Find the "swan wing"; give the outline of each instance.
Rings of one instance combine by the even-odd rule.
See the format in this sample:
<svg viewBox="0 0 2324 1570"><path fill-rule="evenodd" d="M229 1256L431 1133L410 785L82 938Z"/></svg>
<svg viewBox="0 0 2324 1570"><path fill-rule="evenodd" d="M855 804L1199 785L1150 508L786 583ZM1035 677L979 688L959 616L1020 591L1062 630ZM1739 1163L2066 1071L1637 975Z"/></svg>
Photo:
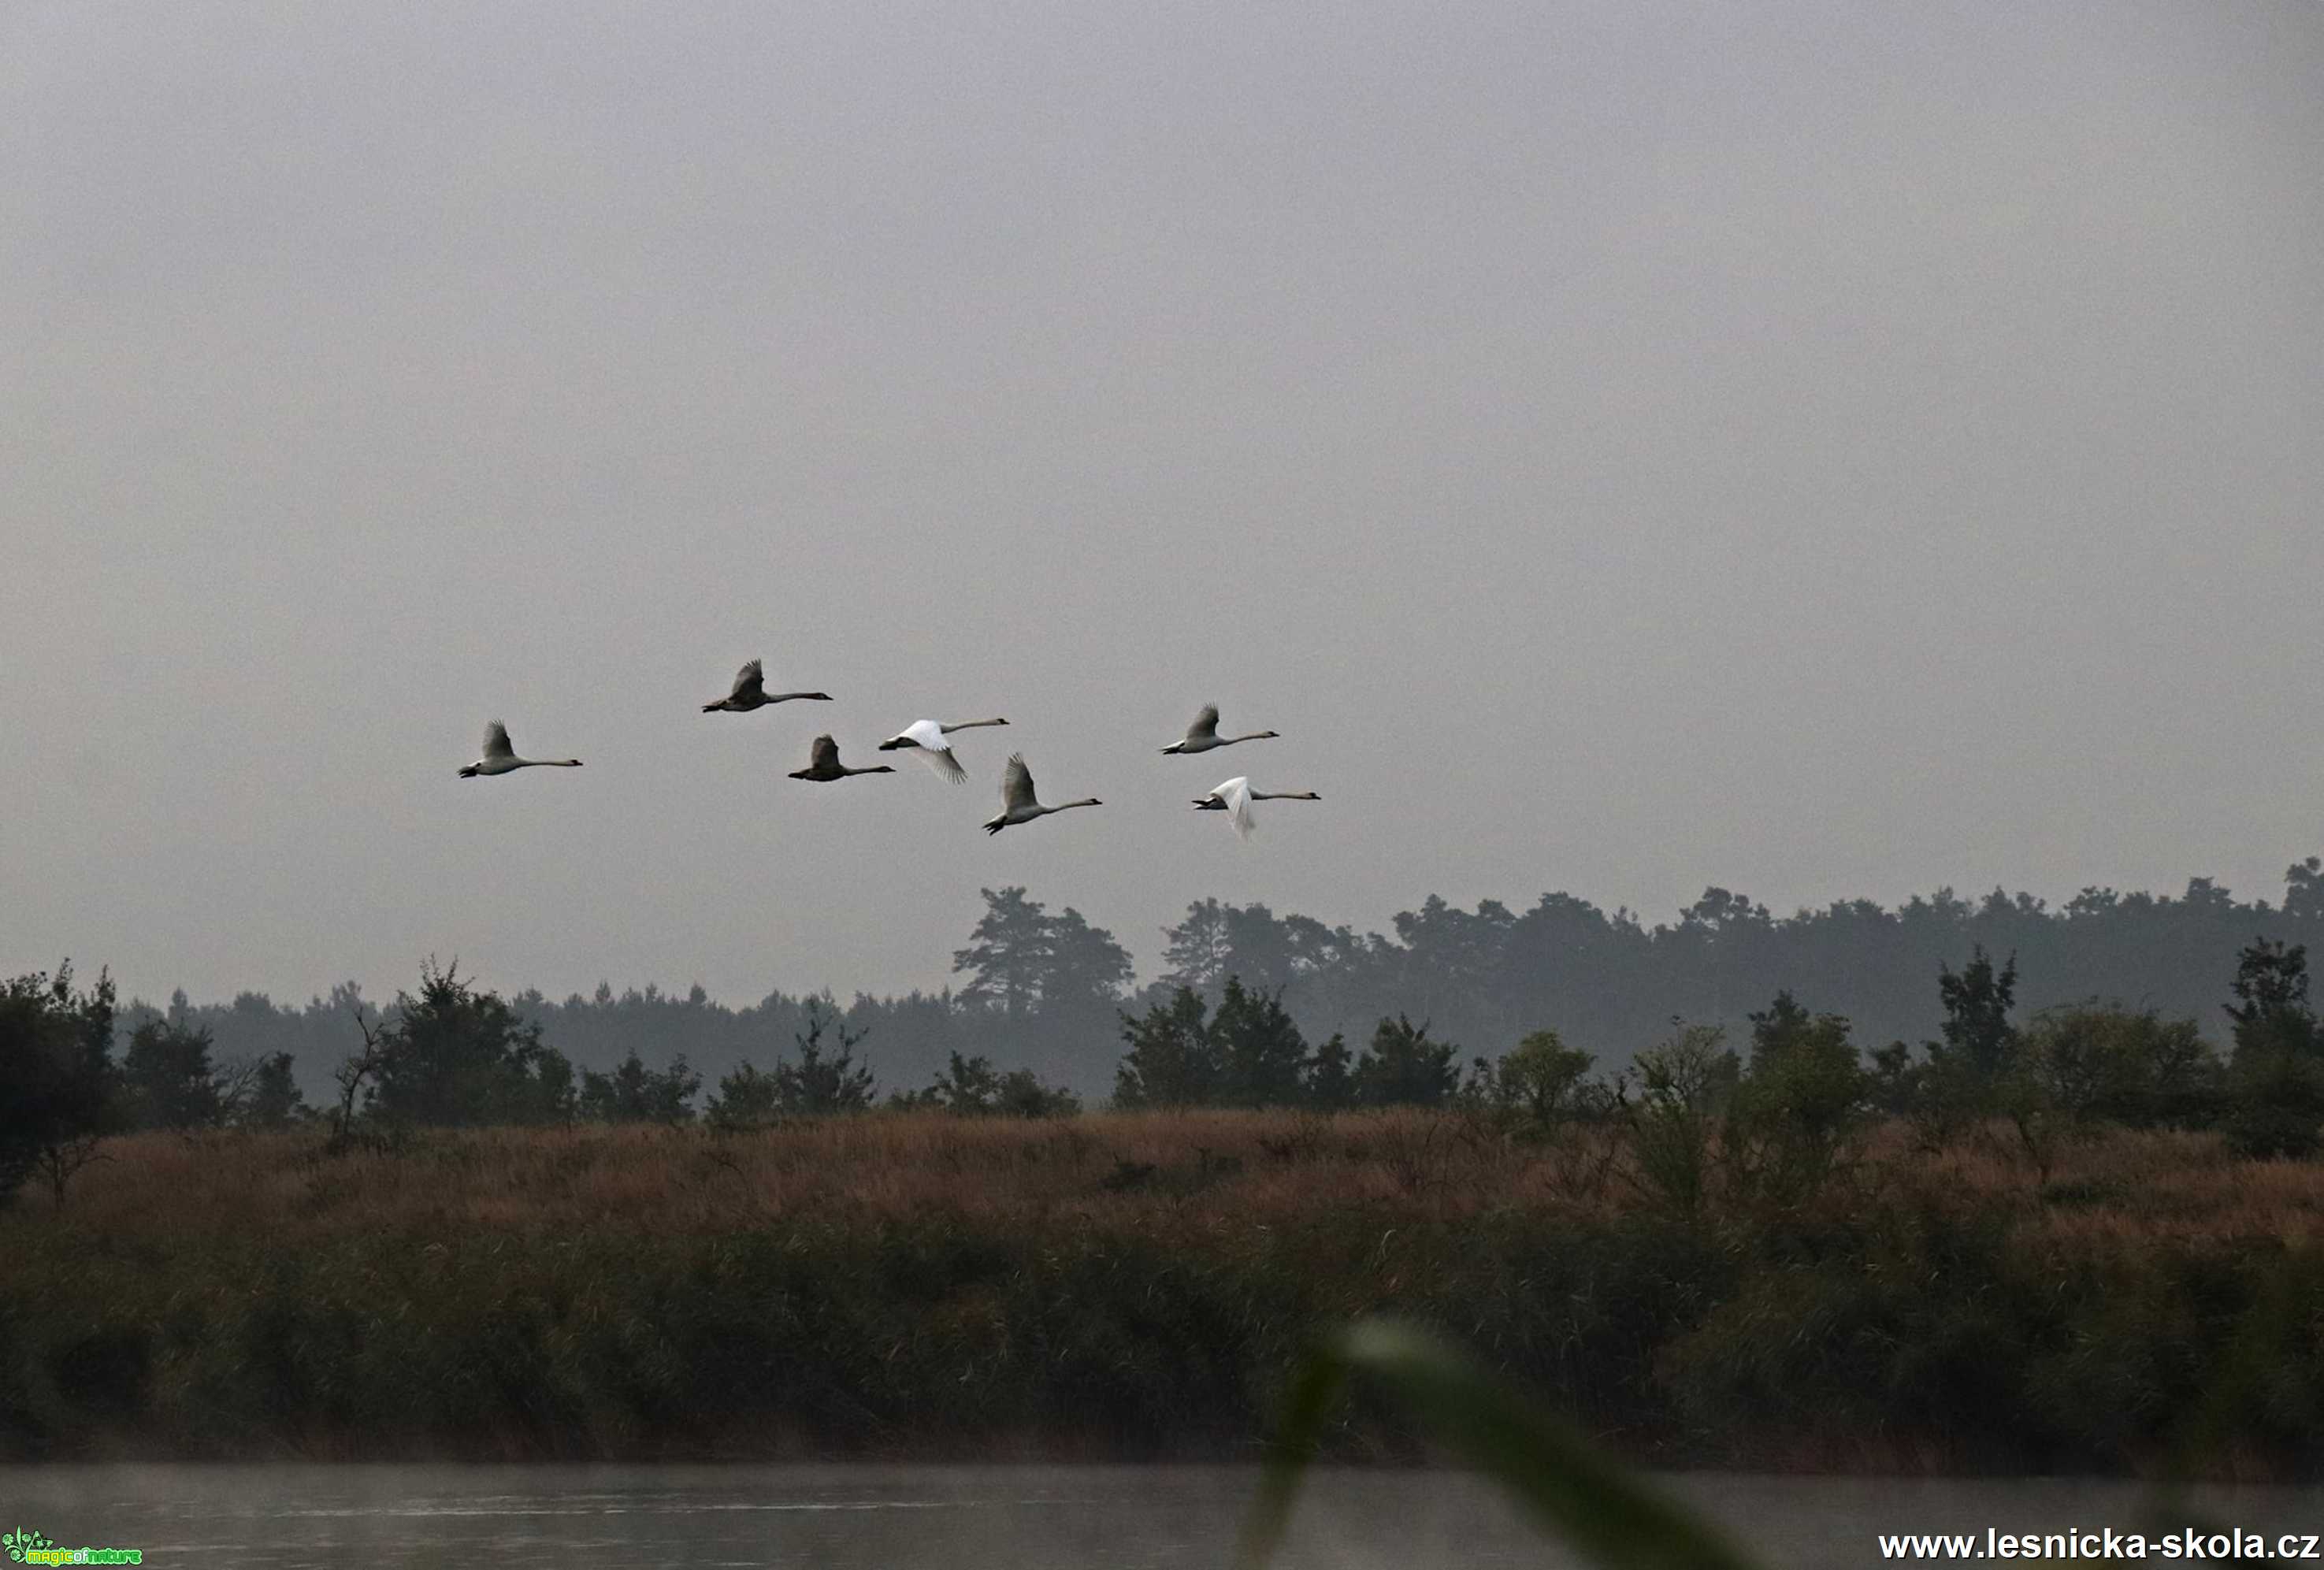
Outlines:
<svg viewBox="0 0 2324 1570"><path fill-rule="evenodd" d="M830 771L839 768L838 750L834 737L829 734L821 734L816 737L812 744L810 768L817 771Z"/></svg>
<svg viewBox="0 0 2324 1570"><path fill-rule="evenodd" d="M762 660L752 659L741 667L733 682L731 697L742 697L762 689L763 686Z"/></svg>
<svg viewBox="0 0 2324 1570"><path fill-rule="evenodd" d="M936 722L924 719L912 723L890 741L915 749L918 756L940 777L954 784L966 780L966 772L945 738L942 726Z"/></svg>
<svg viewBox="0 0 2324 1570"><path fill-rule="evenodd" d="M514 756L512 742L506 727L502 722L496 720L489 723L484 733L484 753L486 759L511 758Z"/></svg>
<svg viewBox="0 0 2324 1570"><path fill-rule="evenodd" d="M1191 742L1215 737L1220 719L1219 709L1213 705L1205 705L1198 712L1186 732L1185 740Z"/></svg>
<svg viewBox="0 0 2324 1570"><path fill-rule="evenodd" d="M1005 813L1037 806L1036 790L1029 769L1021 753L1013 753L1007 762L1002 782L1002 799Z"/></svg>
<svg viewBox="0 0 2324 1570"><path fill-rule="evenodd" d="M1225 803L1226 811L1239 836L1248 838L1254 827L1251 811L1251 793L1248 777L1238 777L1222 782L1213 793Z"/></svg>
<svg viewBox="0 0 2324 1570"><path fill-rule="evenodd" d="M922 743L913 750L913 754L936 772L936 778L949 785L954 785L969 777L969 771L960 766L960 760L953 756L953 749L944 744L944 741L935 741L935 743Z"/></svg>

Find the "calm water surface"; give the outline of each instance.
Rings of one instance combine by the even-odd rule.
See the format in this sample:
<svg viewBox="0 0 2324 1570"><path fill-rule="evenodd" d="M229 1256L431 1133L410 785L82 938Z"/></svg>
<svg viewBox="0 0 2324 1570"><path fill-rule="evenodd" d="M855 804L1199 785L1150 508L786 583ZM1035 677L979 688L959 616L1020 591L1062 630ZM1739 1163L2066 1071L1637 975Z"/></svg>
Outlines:
<svg viewBox="0 0 2324 1570"><path fill-rule="evenodd" d="M992 1570L1049 1567L1223 1565L1257 1474L1250 1467L871 1466L120 1466L0 1468L0 1518L67 1546L139 1547L152 1565L330 1566L572 1565L604 1563L714 1566L807 1565ZM1777 1565L1817 1569L1878 1563L1878 1533L2135 1527L2144 1494L2135 1484L2041 1480L1906 1482L1687 1474L1666 1480ZM1460 1473L1324 1469L1304 1492L1284 1565L1461 1567L1573 1563L1536 1537L1485 1483ZM2217 1521L2266 1532L2324 1531L2324 1489L2209 1490L2196 1500Z"/></svg>

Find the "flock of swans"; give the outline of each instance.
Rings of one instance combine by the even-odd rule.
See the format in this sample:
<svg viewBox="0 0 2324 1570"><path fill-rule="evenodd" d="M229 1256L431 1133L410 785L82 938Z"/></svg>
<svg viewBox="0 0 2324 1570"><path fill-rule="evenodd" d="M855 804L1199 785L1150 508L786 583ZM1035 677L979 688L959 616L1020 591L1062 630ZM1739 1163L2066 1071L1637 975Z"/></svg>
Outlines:
<svg viewBox="0 0 2324 1570"><path fill-rule="evenodd" d="M948 783L960 783L969 777L948 737L972 728L1007 725L1010 721L997 717L945 724L920 719L877 745L881 752L911 751ZM1001 779L1002 812L982 825L988 835L1055 813L1103 804L1095 797L1050 806L1040 803L1028 765L1020 753L1010 756ZM1192 804L1196 810L1224 812L1238 835L1248 838L1253 828L1251 805L1262 799L1321 800L1314 791L1268 792L1254 790L1246 775L1223 781ZM825 692L767 693L761 660L754 659L741 668L727 696L702 706L702 712L747 713L788 701L833 701ZM495 720L487 725L482 759L457 771L461 778L493 777L530 767L580 768L578 759L527 759L515 753L506 725ZM1250 741L1277 738L1273 729L1222 737L1218 734L1219 714L1215 706L1204 705L1180 740L1159 750L1166 755L1197 754ZM842 763L835 737L826 733L815 737L807 767L789 772L788 779L830 783L860 775L895 772L888 764L852 768Z"/></svg>

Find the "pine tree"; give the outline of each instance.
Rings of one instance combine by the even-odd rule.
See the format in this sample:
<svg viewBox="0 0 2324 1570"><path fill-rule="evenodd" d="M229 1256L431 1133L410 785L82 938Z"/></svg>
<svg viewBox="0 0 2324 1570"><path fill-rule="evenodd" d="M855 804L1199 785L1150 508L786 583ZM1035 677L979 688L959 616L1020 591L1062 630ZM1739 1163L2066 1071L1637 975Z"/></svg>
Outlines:
<svg viewBox="0 0 2324 1570"><path fill-rule="evenodd" d="M1303 1077L1310 1059L1305 1039L1276 993L1247 990L1239 977L1231 976L1207 1029L1220 1075L1219 1099L1227 1104L1254 1107L1293 1104L1302 1098Z"/></svg>
<svg viewBox="0 0 2324 1570"><path fill-rule="evenodd" d="M116 1122L115 1087L110 1053L114 1030L115 993L110 978L102 972L95 987L76 993L69 961L52 977L38 972L0 984L0 1203L5 1203L27 1178L38 1170L61 1207L69 1178L96 1156L98 1141Z"/></svg>
<svg viewBox="0 0 2324 1570"><path fill-rule="evenodd" d="M527 1124L564 1121L574 1107L573 1073L568 1060L542 1042L540 1025L521 1020L499 994L478 991L456 974L456 963L440 969L424 965L420 995L399 993L395 1018L377 1030L366 1051L376 1057L365 1109L388 1122L438 1126Z"/></svg>
<svg viewBox="0 0 2324 1570"><path fill-rule="evenodd" d="M1416 1026L1401 1012L1393 1019L1383 1017L1378 1023L1371 1042L1354 1067L1353 1083L1356 1102L1370 1106L1410 1105L1438 1107L1451 1100L1459 1078L1453 1065L1459 1048L1452 1044L1429 1041L1427 1023Z"/></svg>
<svg viewBox="0 0 2324 1570"><path fill-rule="evenodd" d="M809 1000L806 1031L794 1037L799 1060L795 1064L779 1062L772 1071L777 1104L782 1113L818 1115L860 1112L871 1108L874 1098L874 1076L870 1069L856 1063L853 1050L864 1038L835 1021L821 999ZM822 1039L826 1026L835 1026L839 1044L836 1051L826 1058Z"/></svg>
<svg viewBox="0 0 2324 1570"><path fill-rule="evenodd" d="M1124 1017L1122 1035L1130 1048L1118 1068L1114 1105L1123 1108L1212 1105L1217 1103L1225 1079L1219 1054L1205 1022L1203 1001L1191 988L1178 987L1167 1002L1154 1003L1141 1017Z"/></svg>
<svg viewBox="0 0 2324 1570"><path fill-rule="evenodd" d="M2227 1128L2229 1143L2238 1153L2254 1158L2312 1156L2319 1147L2319 1126L2324 1126L2324 1036L2310 1002L2305 947L2257 938L2241 952L2232 992L2238 1002L2227 1007L2235 1039L2229 1067L2232 1103Z"/></svg>
<svg viewBox="0 0 2324 1570"><path fill-rule="evenodd" d="M164 1020L147 1020L132 1032L120 1070L127 1120L136 1128L184 1130L216 1125L225 1113L210 1057L212 1037L208 1029Z"/></svg>

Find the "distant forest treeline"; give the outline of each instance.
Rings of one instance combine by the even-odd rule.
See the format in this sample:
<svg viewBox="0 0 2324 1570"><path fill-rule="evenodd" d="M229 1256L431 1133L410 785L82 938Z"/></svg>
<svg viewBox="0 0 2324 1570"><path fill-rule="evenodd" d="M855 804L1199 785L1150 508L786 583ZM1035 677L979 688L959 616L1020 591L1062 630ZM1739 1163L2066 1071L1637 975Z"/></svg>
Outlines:
<svg viewBox="0 0 2324 1570"><path fill-rule="evenodd" d="M2224 992L2240 948L2260 936L2324 948L2324 864L2312 856L2288 868L2282 902L2240 901L2209 879L2193 879L2178 897L2089 888L2057 908L2024 892L1962 900L1947 888L1890 909L1859 899L1779 918L1743 895L1711 887L1674 922L1652 926L1563 893L1547 893L1521 912L1492 900L1463 910L1435 897L1394 919L1392 936L1205 899L1167 930L1164 973L1140 986L1120 944L1071 907L1054 914L1020 888L985 891L986 912L954 960L959 987L836 1004L882 1092L926 1086L955 1052L1061 1082L1093 1103L1111 1094L1123 1048L1120 1012L1146 1008L1184 984L1215 1001L1229 977L1276 992L1311 1042L1338 1032L1360 1042L1382 1016L1406 1014L1468 1055L1500 1056L1529 1031L1549 1027L1611 1069L1667 1035L1674 1017L1748 1034L1746 1017L1785 989L1812 1010L1849 1016L1859 1045L1924 1040L1937 1033L1939 967L1965 965L1976 947L2016 960L2019 1006L2028 1011L2098 997L2196 1020L2213 1039L2225 1039ZM682 1056L711 1083L743 1061L774 1062L807 1028L809 995L776 993L741 1009L711 1001L698 985L683 993L601 986L557 1002L532 989L508 1001L578 1068L610 1070L632 1050L653 1067ZM119 1014L124 1033L155 1017L208 1029L221 1059L288 1054L309 1098L326 1100L333 1070L360 1045L352 1015L358 1001L376 1017L375 1002L350 981L298 1008L246 992L229 1003L193 1004L180 992L163 1010L134 1001Z"/></svg>

